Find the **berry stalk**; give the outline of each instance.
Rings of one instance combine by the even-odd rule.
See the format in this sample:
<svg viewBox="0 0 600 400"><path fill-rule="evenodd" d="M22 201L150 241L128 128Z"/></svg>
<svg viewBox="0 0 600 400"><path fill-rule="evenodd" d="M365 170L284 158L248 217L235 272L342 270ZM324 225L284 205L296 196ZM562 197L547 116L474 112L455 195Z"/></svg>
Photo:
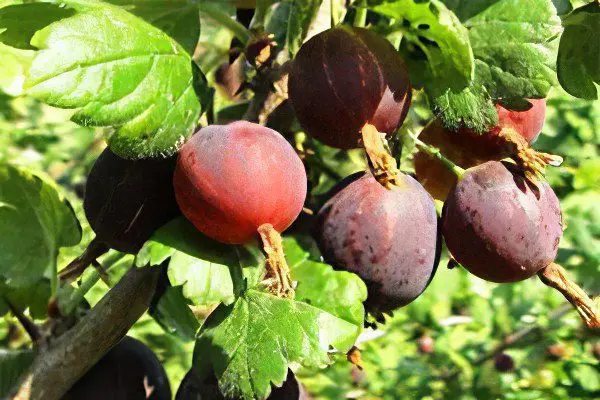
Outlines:
<svg viewBox="0 0 600 400"><path fill-rule="evenodd" d="M465 170L457 165L449 159L444 156L440 151L440 150L423 142L415 135L412 132L408 131L408 134L418 148L422 151L427 154L431 157L437 159L460 179L464 174Z"/></svg>
<svg viewBox="0 0 600 400"><path fill-rule="evenodd" d="M569 279L566 272L563 267L556 263L552 263L538 272L538 276L543 283L559 291L577 310L585 324L590 328L600 328L600 315L597 307L594 301L575 283Z"/></svg>
<svg viewBox="0 0 600 400"><path fill-rule="evenodd" d="M263 245L263 249L267 256L266 263L267 272L265 276L265 282L274 295L281 297L294 298L294 293L289 266L288 266L283 249L281 234L275 230L272 225L267 223L262 225L258 228L258 232L261 238Z"/></svg>
<svg viewBox="0 0 600 400"><path fill-rule="evenodd" d="M397 176L399 172L395 158L392 156L384 136L377 129L374 125L366 123L361 130L363 143L365 149L369 160L369 166L373 175L378 182L387 189L391 189L399 183Z"/></svg>
<svg viewBox="0 0 600 400"><path fill-rule="evenodd" d="M89 266L98 258L107 252L108 252L109 248L106 244L100 241L96 238L94 238L87 247L83 254L75 259L59 272L60 281L72 281L78 278L85 270Z"/></svg>

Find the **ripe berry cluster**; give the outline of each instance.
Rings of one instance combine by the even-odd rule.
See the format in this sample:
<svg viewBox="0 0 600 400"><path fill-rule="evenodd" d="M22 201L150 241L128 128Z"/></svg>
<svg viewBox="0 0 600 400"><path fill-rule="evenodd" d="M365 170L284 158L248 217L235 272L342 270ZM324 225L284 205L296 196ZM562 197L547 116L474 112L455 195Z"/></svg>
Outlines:
<svg viewBox="0 0 600 400"><path fill-rule="evenodd" d="M492 282L516 282L530 277L553 262L563 230L558 199L547 183L532 179L526 172L527 161L551 160L551 155L538 156L527 146L541 131L545 114L545 100L532 100L530 109L516 112L497 105L499 124L482 134L463 129L451 133L436 119L421 132L421 145L438 147L447 162L458 164L452 171L426 153L417 153L415 161L417 179L399 172L386 144L406 118L411 102L411 88L407 70L397 51L386 39L366 29L341 26L324 31L307 41L296 56L289 77L289 97L298 121L307 134L328 145L341 149L365 147L371 169L345 180L318 212L314 234L324 260L338 269L355 272L368 286L367 310L376 316L409 304L424 291L436 272L443 237L452 256L471 273ZM99 158L89 176L85 199L85 212L97 236L96 243L135 254L156 229L181 212L201 233L226 244L244 244L261 237L267 259L265 283L275 296L293 297L293 286L282 249L280 233L287 229L301 213L307 193L307 178L304 165L289 142L276 131L254 123L239 121L224 125L211 125L198 130L174 159L133 161L121 160L107 149ZM441 218L437 215L434 197L445 202ZM516 162L499 161L511 156Z"/></svg>
<svg viewBox="0 0 600 400"><path fill-rule="evenodd" d="M343 149L365 146L372 170L347 180L319 211L314 235L326 261L336 268L355 272L367 283L369 294L366 306L371 313L387 312L410 303L424 291L435 273L440 253L442 232L450 252L464 267L481 278L496 282L513 282L530 277L554 260L562 231L559 203L551 188L544 182L531 183L516 171L519 165L508 166L498 161L512 155L511 141L504 140L504 128L509 128L530 142L540 133L545 113L545 100L532 100L529 111L512 111L498 105L499 124L482 135L463 129L457 132L446 131L438 121L431 122L420 135L423 141L438 148L466 171L458 178L436 159L419 152L415 159L417 180L396 170L392 157L385 150L385 138L394 135L408 113L411 100L411 88L406 67L394 47L382 37L367 29L342 26L322 32L305 43L295 58L289 77L289 94L296 116L306 133L331 146ZM254 123L239 121L226 125L213 125L200 129L181 149L176 159L125 161L106 150L99 158L89 176L85 200L85 212L97 236L96 241L121 251L136 252L157 228L181 212L203 233L223 243L244 244L260 236L268 257L266 279L275 295L293 296L293 289L281 247L279 234L289 227L302 210L308 186L304 165L291 145L278 132ZM434 200L430 194L445 201L442 220L438 221ZM383 182L378 172L388 169L393 179Z"/></svg>

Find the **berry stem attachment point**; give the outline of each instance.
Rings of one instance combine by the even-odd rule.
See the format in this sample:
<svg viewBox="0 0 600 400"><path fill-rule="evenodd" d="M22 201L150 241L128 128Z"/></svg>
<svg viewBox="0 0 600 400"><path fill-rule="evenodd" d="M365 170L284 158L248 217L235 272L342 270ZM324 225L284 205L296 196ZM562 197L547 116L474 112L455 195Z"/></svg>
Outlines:
<svg viewBox="0 0 600 400"><path fill-rule="evenodd" d="M546 165L560 166L563 161L562 157L547 153L539 152L532 148L524 137L511 128L503 128L498 132L498 137L504 146L508 146L512 158L524 172L527 179L534 183L543 178Z"/></svg>
<svg viewBox="0 0 600 400"><path fill-rule="evenodd" d="M363 143L369 160L369 166L374 177L381 185L390 190L399 183L397 177L399 170L395 159L391 154L384 135L377 130L375 126L366 123L361 130Z"/></svg>
<svg viewBox="0 0 600 400"><path fill-rule="evenodd" d="M265 277L265 281L273 294L280 297L294 298L294 292L292 283L290 270L283 251L282 239L280 233L276 231L272 225L267 223L262 225L258 228L258 232L261 238L263 245L263 249L267 256L266 263L266 267L267 271Z"/></svg>
<svg viewBox="0 0 600 400"><path fill-rule="evenodd" d="M465 170L457 165L449 159L444 156L437 148L429 145L419 139L416 135L409 131L407 131L408 136L412 139L417 147L422 151L430 156L430 157L438 159L441 163L451 171L460 179L464 174Z"/></svg>
<svg viewBox="0 0 600 400"><path fill-rule="evenodd" d="M557 290L573 305L580 315L585 324L590 328L600 328L600 314L597 306L593 300L575 283L569 279L564 268L557 263L551 263L539 272L538 276L544 284Z"/></svg>
<svg viewBox="0 0 600 400"><path fill-rule="evenodd" d="M109 248L107 245L101 242L96 238L94 238L87 247L81 256L78 257L70 263L63 269L59 272L59 276L62 281L72 281L78 278L85 270L91 264L99 257L108 252Z"/></svg>

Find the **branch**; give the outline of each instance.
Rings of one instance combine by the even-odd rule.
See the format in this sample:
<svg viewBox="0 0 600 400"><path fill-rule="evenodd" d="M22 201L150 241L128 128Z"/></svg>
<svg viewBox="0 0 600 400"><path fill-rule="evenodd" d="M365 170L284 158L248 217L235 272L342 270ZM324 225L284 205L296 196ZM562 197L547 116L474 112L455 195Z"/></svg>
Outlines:
<svg viewBox="0 0 600 400"><path fill-rule="evenodd" d="M50 344L49 348L40 351L29 371L23 379L16 393L11 398L15 400L59 400L69 390L71 386L93 366L114 346L122 339L131 327L147 309L155 289L159 271L158 267L132 268L75 326Z"/></svg>
<svg viewBox="0 0 600 400"><path fill-rule="evenodd" d="M559 265L553 262L543 269L538 272L538 276L543 283L559 291L573 306L579 313L583 321L587 327L596 329L600 328L600 313L593 299L582 289L574 282L569 279L566 270Z"/></svg>

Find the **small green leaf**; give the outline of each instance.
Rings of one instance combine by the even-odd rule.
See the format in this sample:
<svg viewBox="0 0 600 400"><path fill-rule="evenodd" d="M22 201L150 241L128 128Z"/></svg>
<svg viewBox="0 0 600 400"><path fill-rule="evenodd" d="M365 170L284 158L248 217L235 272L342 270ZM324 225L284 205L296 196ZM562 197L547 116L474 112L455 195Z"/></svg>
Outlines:
<svg viewBox="0 0 600 400"><path fill-rule="evenodd" d="M421 61L420 66L427 71L424 78L425 81L413 82L419 86L423 86L427 80L440 80L444 82L444 87L450 87L459 90L471 83L474 71L474 61L467 29L463 26L455 15L440 1L395 0L371 7L373 11L394 19L404 33L404 39L416 45L427 59L427 63Z"/></svg>
<svg viewBox="0 0 600 400"><path fill-rule="evenodd" d="M5 314L9 311L9 307L5 300L8 300L13 307L20 311L24 311L25 309L29 309L29 314L33 319L42 320L46 318L47 314L48 301L51 295L51 289L50 280L46 279L41 279L34 284L15 288L10 287L0 282L0 316Z"/></svg>
<svg viewBox="0 0 600 400"><path fill-rule="evenodd" d="M367 299L367 290L363 281L357 276L349 272L334 271L330 265L312 261L306 261L295 266L292 270L292 279L298 282L295 293L295 300L307 303L356 325L360 326L364 321L364 308L362 303ZM351 335L343 347L351 347L357 337Z"/></svg>
<svg viewBox="0 0 600 400"><path fill-rule="evenodd" d="M34 53L30 51L13 48L0 43L0 58L2 61L2 67L0 70L0 91L8 94L12 96L18 96L22 94L23 88L22 88L26 73L33 58Z"/></svg>
<svg viewBox="0 0 600 400"><path fill-rule="evenodd" d="M0 41L9 46L25 50L34 50L37 48L30 43L31 39L37 31L56 21L69 17L75 14L76 10L55 4L41 3L29 3L27 4L9 5L0 9Z"/></svg>
<svg viewBox="0 0 600 400"><path fill-rule="evenodd" d="M569 94L583 99L594 100L598 99L598 89L596 85L600 84L600 4L594 2L576 10L565 18L563 22L565 29L560 41L557 62L557 71L560 84Z"/></svg>
<svg viewBox="0 0 600 400"><path fill-rule="evenodd" d="M194 340L200 325L194 314L188 306L187 300L183 295L181 286L167 287L165 291L149 309L149 314L168 332L188 341Z"/></svg>
<svg viewBox="0 0 600 400"><path fill-rule="evenodd" d="M190 1L186 0L109 0L110 3L123 6L123 8L149 22L166 33L178 42L189 54L193 54L199 39L200 33L200 19L197 6Z"/></svg>
<svg viewBox="0 0 600 400"><path fill-rule="evenodd" d="M280 2L267 23L266 30L274 34L276 42L284 45L287 49L289 57L293 58L306 38L309 28L316 16L320 6L323 0L284 0Z"/></svg>
<svg viewBox="0 0 600 400"><path fill-rule="evenodd" d="M161 263L171 256L168 271L169 280L173 286L182 286L183 295L195 305L207 305L222 302L229 304L234 300L234 289L231 269L239 270L240 266L235 247L222 244L203 235L187 220L182 217L172 221L157 231L151 240L145 244L138 255L136 262L136 266L156 265Z"/></svg>
<svg viewBox="0 0 600 400"><path fill-rule="evenodd" d="M266 293L251 289L238 298L234 304L227 306L221 305L209 316L201 329L194 353L194 365L201 376L213 370L218 379L221 391L227 396L246 399L262 399L267 397L270 391L271 383L280 386L286 377L288 368L291 363L299 363L307 367L321 367L331 362L328 352L330 345L345 353L349 349L362 326L362 322L358 325L305 302L279 298Z"/></svg>
<svg viewBox="0 0 600 400"><path fill-rule="evenodd" d="M32 45L40 49L32 63L24 86L28 93L53 106L78 110L71 119L82 125L115 127L115 131L108 142L114 152L128 159L174 154L196 126L202 107L210 94L204 77L183 47L165 33L119 7L89 0L71 0L63 2L77 9L77 13L53 23L36 32L31 40Z"/></svg>
<svg viewBox="0 0 600 400"><path fill-rule="evenodd" d="M588 392L595 392L600 390L600 373L597 369L590 365L582 364L577 364L570 370L570 374L573 379L580 384L583 389Z"/></svg>
<svg viewBox="0 0 600 400"><path fill-rule="evenodd" d="M7 398L13 388L17 383L22 374L26 372L29 367L32 363L35 355L33 351L29 350L24 350L20 351L12 350L0 349L0 398Z"/></svg>
<svg viewBox="0 0 600 400"><path fill-rule="evenodd" d="M76 245L81 239L81 229L74 213L67 201L60 195L54 184L33 174L27 170L0 163L0 239L0 279L5 281L6 285L15 288L34 284L44 278L53 280L56 274L56 263L59 247Z"/></svg>

